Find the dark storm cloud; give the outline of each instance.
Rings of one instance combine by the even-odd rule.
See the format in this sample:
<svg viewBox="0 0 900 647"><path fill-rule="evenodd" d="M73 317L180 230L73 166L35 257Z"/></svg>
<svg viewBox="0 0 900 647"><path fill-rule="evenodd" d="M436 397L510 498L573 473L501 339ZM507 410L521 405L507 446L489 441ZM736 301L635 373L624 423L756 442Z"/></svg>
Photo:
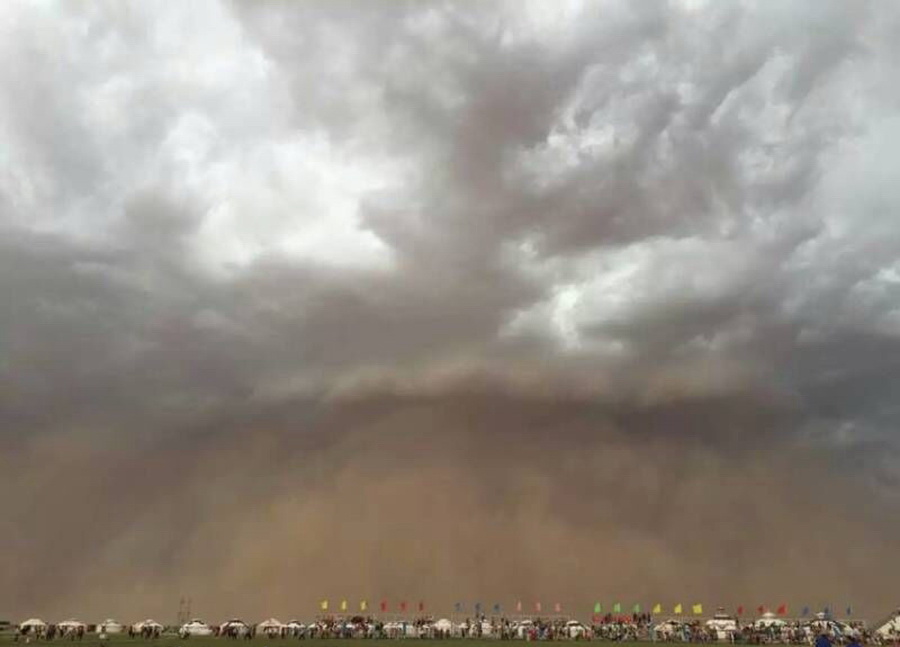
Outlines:
<svg viewBox="0 0 900 647"><path fill-rule="evenodd" d="M446 604L460 597L558 597L576 604L599 595L811 602L807 572L833 571L836 594L883 612L890 585L879 560L891 555L896 486L900 246L897 189L896 9L888 3L799 2L772 6L606 3L304 3L209 4L6 5L0 11L0 142L0 425L5 443L2 504L12 529L3 538L4 605L14 613L172 614L171 601L188 592L209 615L310 612L318 596L422 596ZM820 514L838 522L828 534L808 532Z"/></svg>

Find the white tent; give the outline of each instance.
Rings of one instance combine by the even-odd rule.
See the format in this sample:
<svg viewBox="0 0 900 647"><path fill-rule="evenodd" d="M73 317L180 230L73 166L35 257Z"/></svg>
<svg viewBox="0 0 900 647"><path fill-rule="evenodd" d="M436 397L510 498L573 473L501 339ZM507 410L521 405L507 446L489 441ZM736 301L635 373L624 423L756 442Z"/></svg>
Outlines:
<svg viewBox="0 0 900 647"><path fill-rule="evenodd" d="M82 629L86 629L86 624L80 621L73 619L68 619L58 623L57 627L62 630L65 631Z"/></svg>
<svg viewBox="0 0 900 647"><path fill-rule="evenodd" d="M242 620L237 618L233 618L226 621L220 627L221 630L234 629L242 629L250 628L248 624Z"/></svg>
<svg viewBox="0 0 900 647"><path fill-rule="evenodd" d="M443 632L449 635L453 629L453 624L449 619L443 618L438 620L434 624L434 629L437 631Z"/></svg>
<svg viewBox="0 0 900 647"><path fill-rule="evenodd" d="M35 618L31 618L24 621L19 625L20 631L27 633L37 633L46 629L48 625L42 620Z"/></svg>
<svg viewBox="0 0 900 647"><path fill-rule="evenodd" d="M711 619L707 620L705 625L708 629L716 632L716 636L718 640L731 640L733 636L738 630L738 624L736 618L729 615L720 607Z"/></svg>
<svg viewBox="0 0 900 647"><path fill-rule="evenodd" d="M779 618L772 612L767 612L754 622L754 626L761 629L772 628L781 628L787 624L783 619Z"/></svg>
<svg viewBox="0 0 900 647"><path fill-rule="evenodd" d="M280 621L274 618L270 618L260 622L257 626L257 630L267 633L273 631L280 631L285 625Z"/></svg>
<svg viewBox="0 0 900 647"><path fill-rule="evenodd" d="M587 633L587 629L581 622L574 620L570 620L566 622L566 637L573 639L579 639L584 637Z"/></svg>
<svg viewBox="0 0 900 647"><path fill-rule="evenodd" d="M179 634L184 637L189 636L208 636L213 634L212 628L200 619L194 619L180 627Z"/></svg>
<svg viewBox="0 0 900 647"><path fill-rule="evenodd" d="M96 633L116 634L120 633L124 630L124 626L120 623L113 619L107 619L97 625L96 629Z"/></svg>
<svg viewBox="0 0 900 647"><path fill-rule="evenodd" d="M877 628L875 629L875 633L883 637L891 637L900 635L900 610L897 610L890 618Z"/></svg>
<svg viewBox="0 0 900 647"><path fill-rule="evenodd" d="M151 619L145 619L145 620L135 623L132 627L135 632L139 633L146 628L152 631L162 631L164 628L162 624L155 621Z"/></svg>

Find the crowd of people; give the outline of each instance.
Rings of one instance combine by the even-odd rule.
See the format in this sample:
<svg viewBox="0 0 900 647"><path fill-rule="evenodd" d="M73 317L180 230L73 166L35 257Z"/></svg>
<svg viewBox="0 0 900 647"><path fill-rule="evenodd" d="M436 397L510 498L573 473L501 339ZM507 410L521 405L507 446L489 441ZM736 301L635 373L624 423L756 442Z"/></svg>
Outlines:
<svg viewBox="0 0 900 647"><path fill-rule="evenodd" d="M874 644L900 646L900 628L874 631L857 622L844 623L830 620L796 621L781 621L767 625L756 622L742 624L728 617L724 626L713 621L671 619L656 623L648 613L629 616L595 616L589 624L565 618L515 618L479 616L453 620L425 616L409 620L356 616L351 617L323 616L310 623L294 621L284 624L273 621L254 625L232 620L219 626L207 626L211 636L236 640L251 640L260 635L273 639L363 638L368 639L447 639L490 638L500 640L549 641L567 640L572 641L722 643L753 645L783 644L816 647L849 647ZM81 641L87 633L104 631L104 626L83 625L68 628L50 624L36 627L17 627L14 638ZM192 635L183 628L158 625L135 625L127 628L128 637L151 640L175 633L186 639Z"/></svg>

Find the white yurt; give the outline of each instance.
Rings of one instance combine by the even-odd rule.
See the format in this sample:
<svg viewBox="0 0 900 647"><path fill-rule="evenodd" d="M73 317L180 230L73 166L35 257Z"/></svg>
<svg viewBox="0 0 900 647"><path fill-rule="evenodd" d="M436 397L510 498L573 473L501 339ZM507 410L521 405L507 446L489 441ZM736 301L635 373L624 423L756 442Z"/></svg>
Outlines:
<svg viewBox="0 0 900 647"><path fill-rule="evenodd" d="M900 635L900 609L899 609L893 613L891 617L875 629L875 633L883 638L891 638Z"/></svg>
<svg viewBox="0 0 900 647"><path fill-rule="evenodd" d="M122 633L125 627L120 623L113 619L107 619L96 626L96 633L115 634Z"/></svg>
<svg viewBox="0 0 900 647"><path fill-rule="evenodd" d="M80 621L73 619L68 619L58 623L57 627L64 632L72 631L85 630L87 626L86 624Z"/></svg>
<svg viewBox="0 0 900 647"><path fill-rule="evenodd" d="M20 632L29 634L40 633L46 630L47 626L47 623L40 619L34 618L30 618L19 624Z"/></svg>
<svg viewBox="0 0 900 647"><path fill-rule="evenodd" d="M280 633L285 626L282 622L274 618L270 618L260 622L257 626L257 631L267 634L275 634Z"/></svg>
<svg viewBox="0 0 900 647"><path fill-rule="evenodd" d="M132 629L137 633L141 633L145 629L154 632L158 631L161 632L164 628L163 624L151 619L146 619L132 625Z"/></svg>
<svg viewBox="0 0 900 647"><path fill-rule="evenodd" d="M753 626L758 629L763 629L774 628L779 629L785 626L786 622L782 619L776 616L776 614L772 612L765 612L762 616L753 623Z"/></svg>
<svg viewBox="0 0 900 647"><path fill-rule="evenodd" d="M208 636L213 634L213 630L210 626L200 619L193 619L181 626L179 633L182 637L193 636Z"/></svg>
<svg viewBox="0 0 900 647"><path fill-rule="evenodd" d="M451 635L453 632L453 623L449 619L445 618L441 618L434 623L434 627L435 631L441 632L447 635Z"/></svg>
<svg viewBox="0 0 900 647"><path fill-rule="evenodd" d="M233 618L223 622L220 626L220 630L223 632L230 630L245 630L249 629L249 624L241 619L237 618Z"/></svg>
<svg viewBox="0 0 900 647"><path fill-rule="evenodd" d="M570 620L566 622L565 636L571 639L579 639L584 637L587 633L587 628L580 622L576 620Z"/></svg>
<svg viewBox="0 0 900 647"><path fill-rule="evenodd" d="M731 640L738 629L737 619L727 614L723 608L719 607L713 617L705 622L705 626L710 630L715 631L718 640Z"/></svg>
<svg viewBox="0 0 900 647"><path fill-rule="evenodd" d="M677 619L669 619L660 623L653 627L653 633L656 638L664 640L680 636L684 628L684 622Z"/></svg>

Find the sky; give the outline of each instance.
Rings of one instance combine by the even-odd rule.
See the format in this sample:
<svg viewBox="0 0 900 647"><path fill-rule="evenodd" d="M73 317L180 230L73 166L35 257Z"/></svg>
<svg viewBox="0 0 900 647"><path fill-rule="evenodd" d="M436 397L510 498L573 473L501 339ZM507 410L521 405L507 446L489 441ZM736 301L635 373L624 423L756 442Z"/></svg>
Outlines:
<svg viewBox="0 0 900 647"><path fill-rule="evenodd" d="M900 5L889 0L757 2L448 2L403 0L272 2L13 2L0 2L0 332L0 616L174 621L181 596L206 620L314 617L319 599L422 601L436 613L450 613L454 601L560 604L585 617L596 602L844 608L875 620L898 606L894 574L900 506L900 152Z"/></svg>

